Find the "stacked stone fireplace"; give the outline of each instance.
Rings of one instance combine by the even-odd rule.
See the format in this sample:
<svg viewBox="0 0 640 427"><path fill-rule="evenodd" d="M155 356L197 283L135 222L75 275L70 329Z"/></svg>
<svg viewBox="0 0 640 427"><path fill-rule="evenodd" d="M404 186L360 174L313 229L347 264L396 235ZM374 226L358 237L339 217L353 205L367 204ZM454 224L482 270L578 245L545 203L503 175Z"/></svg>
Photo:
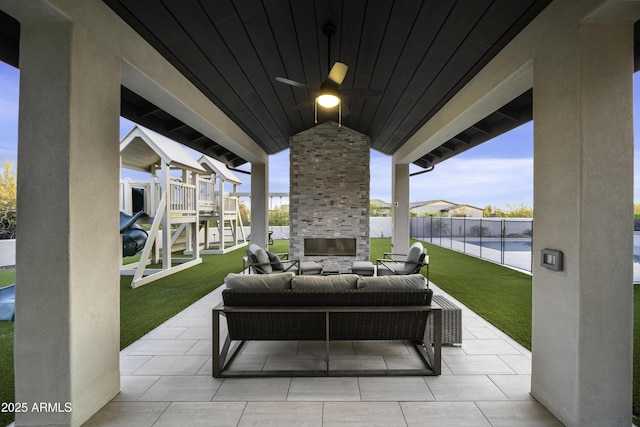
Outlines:
<svg viewBox="0 0 640 427"><path fill-rule="evenodd" d="M347 272L354 260L369 260L370 247L369 242L370 158L370 141L368 137L346 127L339 127L337 123L329 121L291 137L290 142L290 254L292 259L319 261L327 270Z"/></svg>

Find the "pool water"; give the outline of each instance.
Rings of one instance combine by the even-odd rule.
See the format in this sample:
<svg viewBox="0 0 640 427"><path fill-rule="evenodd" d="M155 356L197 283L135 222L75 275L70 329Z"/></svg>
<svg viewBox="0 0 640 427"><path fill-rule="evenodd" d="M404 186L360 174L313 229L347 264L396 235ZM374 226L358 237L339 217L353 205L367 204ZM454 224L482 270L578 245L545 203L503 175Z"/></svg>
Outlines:
<svg viewBox="0 0 640 427"><path fill-rule="evenodd" d="M532 248L531 241L513 241L505 240L503 248L503 242L499 241L483 241L480 245L479 241L470 242L468 241L465 243L468 245L480 246L483 248L508 251L519 252L531 252Z"/></svg>

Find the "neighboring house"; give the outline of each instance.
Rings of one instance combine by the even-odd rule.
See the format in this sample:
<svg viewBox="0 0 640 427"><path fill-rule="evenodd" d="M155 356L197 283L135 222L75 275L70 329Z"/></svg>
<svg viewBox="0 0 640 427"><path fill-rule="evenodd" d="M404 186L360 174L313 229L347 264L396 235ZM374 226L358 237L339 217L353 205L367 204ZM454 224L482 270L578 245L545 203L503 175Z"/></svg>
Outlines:
<svg viewBox="0 0 640 427"><path fill-rule="evenodd" d="M457 205L453 207L449 208L442 213L448 212L448 216L457 217L483 217L483 209L481 208L465 204Z"/></svg>
<svg viewBox="0 0 640 427"><path fill-rule="evenodd" d="M376 212L374 216L379 216L383 217L387 216L391 216L391 202L382 200L380 199L371 199L370 204L375 207Z"/></svg>
<svg viewBox="0 0 640 427"><path fill-rule="evenodd" d="M458 204L444 200L431 200L433 201L414 202L410 204L410 211L415 214L421 216L427 215L436 216L448 216L471 217L483 217L483 209L473 206L465 204Z"/></svg>

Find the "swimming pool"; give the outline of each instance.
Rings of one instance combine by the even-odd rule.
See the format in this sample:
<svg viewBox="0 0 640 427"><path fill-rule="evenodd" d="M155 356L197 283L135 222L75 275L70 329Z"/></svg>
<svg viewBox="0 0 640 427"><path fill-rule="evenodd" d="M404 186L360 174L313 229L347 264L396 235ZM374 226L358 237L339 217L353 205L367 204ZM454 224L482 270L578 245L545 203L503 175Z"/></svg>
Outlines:
<svg viewBox="0 0 640 427"><path fill-rule="evenodd" d="M532 252L532 247L531 240L513 240L505 239L504 242L497 240L490 240L479 242L481 241L475 239L472 241L467 240L463 242L467 245L471 245L489 249L500 250L515 252ZM640 251L639 254L640 257Z"/></svg>

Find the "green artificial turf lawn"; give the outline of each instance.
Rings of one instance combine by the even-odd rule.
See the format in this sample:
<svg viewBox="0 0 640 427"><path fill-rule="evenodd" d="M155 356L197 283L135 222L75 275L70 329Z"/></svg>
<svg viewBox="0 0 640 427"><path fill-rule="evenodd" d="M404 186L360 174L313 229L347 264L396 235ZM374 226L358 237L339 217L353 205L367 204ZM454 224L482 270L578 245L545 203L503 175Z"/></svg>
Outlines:
<svg viewBox="0 0 640 427"><path fill-rule="evenodd" d="M0 322L0 404L4 402L14 402L14 368L13 363L14 359L13 354L14 330L13 322ZM6 413L0 412L0 425L5 426L11 423L14 419L13 413Z"/></svg>
<svg viewBox="0 0 640 427"><path fill-rule="evenodd" d="M14 322L0 322L0 404L3 402L14 402L14 368L13 364L14 360L13 354L14 332ZM15 270L6 270L0 270L0 288L15 282ZM5 426L14 421L14 413L4 413L0 412L0 426Z"/></svg>
<svg viewBox="0 0 640 427"><path fill-rule="evenodd" d="M634 336L633 367L633 413L635 417L640 417L640 285L634 285ZM638 425L637 420L636 421L636 425Z"/></svg>

